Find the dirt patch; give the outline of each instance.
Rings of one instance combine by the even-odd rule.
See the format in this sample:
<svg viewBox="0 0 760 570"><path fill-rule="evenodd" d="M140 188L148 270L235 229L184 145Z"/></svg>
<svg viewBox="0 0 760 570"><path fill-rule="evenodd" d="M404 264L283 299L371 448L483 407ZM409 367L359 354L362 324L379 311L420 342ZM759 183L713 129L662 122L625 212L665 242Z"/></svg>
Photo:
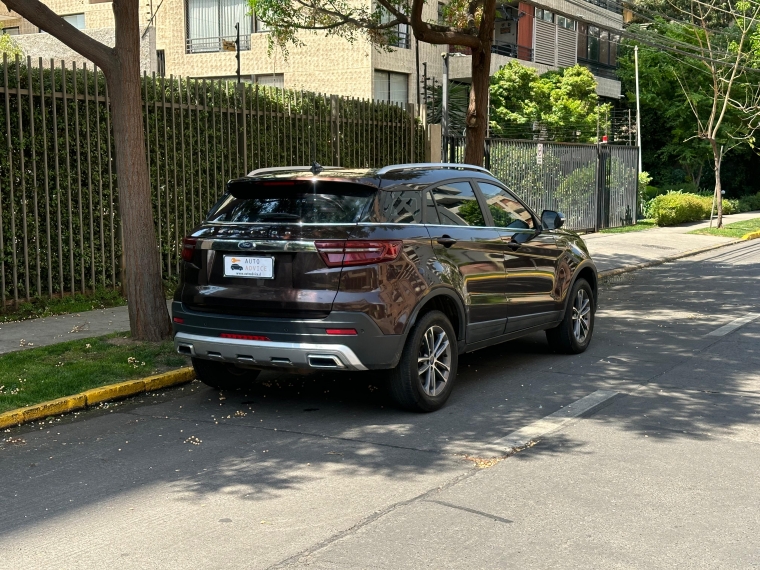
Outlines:
<svg viewBox="0 0 760 570"><path fill-rule="evenodd" d="M117 346L134 346L140 344L140 342L128 337L111 337L113 338L106 339L105 342L112 345Z"/></svg>

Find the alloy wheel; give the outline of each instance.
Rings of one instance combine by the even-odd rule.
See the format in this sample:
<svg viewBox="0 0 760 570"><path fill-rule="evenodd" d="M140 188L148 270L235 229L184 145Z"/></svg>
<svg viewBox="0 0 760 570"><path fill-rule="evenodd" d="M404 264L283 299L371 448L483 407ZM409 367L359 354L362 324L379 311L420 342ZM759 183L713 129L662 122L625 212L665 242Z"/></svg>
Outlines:
<svg viewBox="0 0 760 570"><path fill-rule="evenodd" d="M590 299L586 290L582 288L578 290L573 306L572 322L573 334L578 343L584 343L589 334L591 322L591 304Z"/></svg>
<svg viewBox="0 0 760 570"><path fill-rule="evenodd" d="M437 325L433 325L427 329L422 337L418 355L418 375L424 392L429 396L435 396L441 393L449 379L450 373L452 350L450 342L444 329Z"/></svg>

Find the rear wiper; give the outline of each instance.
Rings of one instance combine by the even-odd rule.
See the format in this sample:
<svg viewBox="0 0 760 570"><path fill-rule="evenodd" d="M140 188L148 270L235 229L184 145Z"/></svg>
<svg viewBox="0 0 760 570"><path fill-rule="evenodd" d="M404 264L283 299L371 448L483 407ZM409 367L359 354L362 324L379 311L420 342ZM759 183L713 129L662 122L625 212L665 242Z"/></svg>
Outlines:
<svg viewBox="0 0 760 570"><path fill-rule="evenodd" d="M274 212L270 213L263 213L259 214L259 219L292 220L299 220L302 218L299 215L290 213L281 213Z"/></svg>

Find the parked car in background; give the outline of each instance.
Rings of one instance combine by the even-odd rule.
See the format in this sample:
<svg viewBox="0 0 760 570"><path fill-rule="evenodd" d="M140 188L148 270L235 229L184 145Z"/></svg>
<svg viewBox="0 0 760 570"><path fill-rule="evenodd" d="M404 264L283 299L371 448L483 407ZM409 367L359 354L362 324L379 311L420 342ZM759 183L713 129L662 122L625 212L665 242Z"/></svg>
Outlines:
<svg viewBox="0 0 760 570"><path fill-rule="evenodd" d="M547 210L540 217L483 168L458 164L413 164L354 170L315 166L263 169L228 183L227 191L202 224L183 240L183 270L172 308L176 350L191 357L199 379L219 389L241 388L253 381L262 369L388 370L392 394L400 405L414 411L435 411L446 402L456 380L458 355L543 330L552 350L573 354L586 350L592 338L597 298L597 271L581 238L562 228L563 215Z"/></svg>

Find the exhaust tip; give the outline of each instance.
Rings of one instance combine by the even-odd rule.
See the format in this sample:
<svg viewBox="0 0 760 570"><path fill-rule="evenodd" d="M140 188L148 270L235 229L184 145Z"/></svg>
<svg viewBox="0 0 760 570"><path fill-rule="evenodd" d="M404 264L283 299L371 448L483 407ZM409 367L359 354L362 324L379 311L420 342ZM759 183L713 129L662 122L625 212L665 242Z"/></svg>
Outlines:
<svg viewBox="0 0 760 570"><path fill-rule="evenodd" d="M187 355L190 356L194 356L194 352L193 347L192 345L184 344L179 344L176 349L179 354Z"/></svg>
<svg viewBox="0 0 760 570"><path fill-rule="evenodd" d="M308 360L309 366L313 368L343 368L344 366L338 357L334 355L309 355Z"/></svg>

